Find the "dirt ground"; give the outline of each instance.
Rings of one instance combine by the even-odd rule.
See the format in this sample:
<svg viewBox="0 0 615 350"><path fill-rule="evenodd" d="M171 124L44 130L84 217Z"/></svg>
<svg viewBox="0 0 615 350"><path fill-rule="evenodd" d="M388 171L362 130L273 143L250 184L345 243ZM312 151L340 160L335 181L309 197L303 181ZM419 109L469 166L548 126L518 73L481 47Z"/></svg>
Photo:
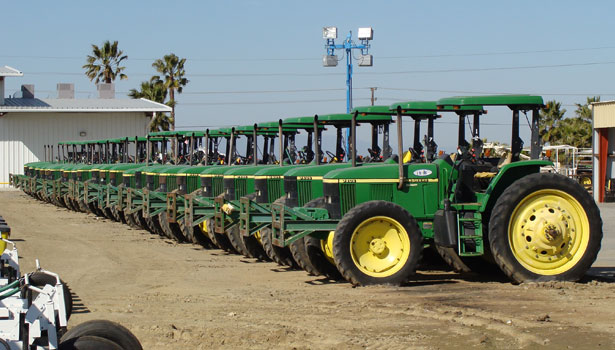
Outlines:
<svg viewBox="0 0 615 350"><path fill-rule="evenodd" d="M462 276L432 267L422 270L414 282L402 287L353 287L347 283L334 283L308 275L302 271L287 270L272 263L257 262L217 250L206 250L191 244L179 244L115 222L45 204L16 191L2 191L0 195L0 214L7 220L13 231L11 237L18 244L23 272L33 271L37 257L43 267L60 274L73 291L75 310L68 327L92 319L108 319L119 322L133 331L147 349L349 349L614 349L615 344L615 280L612 267L597 269L581 283L557 283L513 285L496 274L485 276Z"/></svg>

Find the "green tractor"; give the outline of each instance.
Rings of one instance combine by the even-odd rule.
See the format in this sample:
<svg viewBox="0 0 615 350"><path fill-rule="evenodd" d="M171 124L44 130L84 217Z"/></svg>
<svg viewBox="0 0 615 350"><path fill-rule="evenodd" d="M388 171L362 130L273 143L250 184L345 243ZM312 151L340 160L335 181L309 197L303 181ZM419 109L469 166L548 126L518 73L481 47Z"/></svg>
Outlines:
<svg viewBox="0 0 615 350"><path fill-rule="evenodd" d="M296 245L289 247L281 247L274 244L271 232L271 209L273 203L289 203L300 197L308 203L313 194L310 190L297 193L296 178L303 182L319 181L322 175L334 169L352 166L341 161L345 158L346 152L343 148L342 129L351 126L353 117L349 114L331 114L311 117L288 118L283 121L282 126L304 127L307 131L311 126L311 132L308 136L308 144L311 145L310 136L315 135L313 145L305 148L300 153L306 161L300 166L284 166L261 170L255 174L254 186L256 192L249 196L240 197L239 204L233 203L233 208L239 208L235 214L239 221L239 231L245 238L255 234L259 236L269 258L281 265L290 266L297 264L312 274L321 274L306 263L302 249L294 249ZM362 161L381 162L390 155L390 148L388 144L389 126L392 121L390 116L362 117L359 122L370 124L372 128L372 141L369 157L365 157ZM336 134L335 152L321 152L322 144L322 131L329 126L335 128ZM383 148L378 147L378 134L379 130L383 135ZM330 158L330 163L325 162L324 153ZM318 185L314 185L314 190L318 191ZM295 173L301 174L299 178Z"/></svg>
<svg viewBox="0 0 615 350"><path fill-rule="evenodd" d="M219 214L216 219L216 213L221 213L221 208L224 204L224 197L234 198L235 193L243 194L253 192L253 173L264 167L272 167L277 161L273 153L275 139L279 136L277 128L273 129L264 123L262 127L256 125L233 128L230 148L227 153L233 155L230 162L226 162L226 166L210 167L200 172L201 182L201 188L195 192L184 196L183 208L184 212L183 223L184 227L194 227L198 224L201 231L207 234L214 244L220 248L230 252L243 254L250 257L263 258L262 249L258 250L261 243L250 241L247 249L243 239L236 234L235 230L226 230L227 219ZM246 140L245 156L239 156L235 150L236 143L235 138L242 135ZM280 143L288 145L289 139L289 133L296 133L295 129L287 131ZM258 144L262 144L263 156L258 158ZM222 228L216 229L217 220Z"/></svg>
<svg viewBox="0 0 615 350"><path fill-rule="evenodd" d="M239 228L239 209L241 198L260 199L269 194L275 199L280 197L282 181L282 174L292 168L303 166L312 160L314 139L312 133L313 123L306 125L298 125L284 124L280 121L260 123L254 126L254 134L261 133L270 139L269 147L263 149L263 159L259 162L256 157L252 166L237 167L224 173L224 192L214 199L214 230L216 234L226 234L235 249L243 255L261 260L269 260L268 256L262 246L259 235L241 235ZM308 131L307 145L300 150L296 148L295 137L301 130ZM276 138L280 138L279 147L280 162L275 159L275 143L273 142ZM270 182L270 186L260 187L256 185L262 185L262 180ZM256 148L252 153L256 154ZM320 126L321 130L325 126Z"/></svg>
<svg viewBox="0 0 615 350"><path fill-rule="evenodd" d="M492 259L513 282L561 280L576 281L582 277L596 258L602 237L602 226L599 211L591 196L578 184L563 176L540 172L540 168L552 163L535 159L541 153L538 132L538 111L543 105L542 97L525 95L505 95L444 98L437 102L437 111L457 113L460 120L458 150L455 156L446 156L429 163L403 163L339 169L323 175L323 199L315 208L292 208L278 206L272 216L273 226L279 228L281 245L289 245L293 240L310 235L329 242L334 264L343 277L355 285L380 284L400 284L409 280L415 271L425 245L434 245L449 263L460 270L467 268L470 259ZM511 151L505 159L485 157L479 135L479 122L484 106L507 106L513 113ZM519 135L519 114L532 110L531 160L519 161L523 143ZM423 102L409 102L391 106L400 122L403 112L428 110ZM465 118L473 115L472 142L465 141ZM403 149L400 129L399 149Z"/></svg>
<svg viewBox="0 0 615 350"><path fill-rule="evenodd" d="M371 106L355 109L353 115L344 115L343 125L351 127L355 136L357 123L371 124L371 144L368 150L368 156L363 158L361 163L357 164L356 137L351 138L351 163L322 165L317 167L312 166L287 172L284 177L285 197L273 203L268 213L273 215L273 219L268 216L269 224L262 232L265 242L269 243L268 247L280 257L284 257L285 246L289 246L292 256L299 266L309 273L315 275L323 275L332 279L341 279L339 272L333 263L331 252L330 241L322 238L329 236L328 231L308 235L304 233L296 236L290 236L284 245L280 232L284 230L284 223L295 224L285 220L312 221L311 217L303 213L301 208L289 214L289 208L296 208L305 207L308 213L313 207L323 205L323 176L333 170L358 166L376 166L383 163L394 164L391 148L389 144L389 127L393 121L391 117L392 113L387 106ZM423 147L420 142L420 123L424 120L430 120L428 132L432 140L429 150L435 154L435 144L433 140L433 120L438 116L433 112L429 114L423 112L412 114L415 122L415 143L404 156L409 159L411 155L415 155L415 161L424 161ZM261 222L267 219L253 215L253 221ZM378 133L382 133L382 149L378 145ZM282 217L282 223L276 219ZM279 210L284 208L288 210Z"/></svg>

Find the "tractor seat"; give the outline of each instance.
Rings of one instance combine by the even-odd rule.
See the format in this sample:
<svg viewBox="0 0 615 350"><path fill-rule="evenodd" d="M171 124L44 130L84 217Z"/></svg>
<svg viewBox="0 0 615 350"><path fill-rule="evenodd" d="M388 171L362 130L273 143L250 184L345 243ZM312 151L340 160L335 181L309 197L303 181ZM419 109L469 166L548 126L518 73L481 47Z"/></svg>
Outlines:
<svg viewBox="0 0 615 350"><path fill-rule="evenodd" d="M497 172L478 172L474 174L474 178L492 178L496 176L497 174Z"/></svg>
<svg viewBox="0 0 615 350"><path fill-rule="evenodd" d="M503 156L502 157L498 163L497 168L499 169L506 165L511 163L512 161L512 154L510 151Z"/></svg>

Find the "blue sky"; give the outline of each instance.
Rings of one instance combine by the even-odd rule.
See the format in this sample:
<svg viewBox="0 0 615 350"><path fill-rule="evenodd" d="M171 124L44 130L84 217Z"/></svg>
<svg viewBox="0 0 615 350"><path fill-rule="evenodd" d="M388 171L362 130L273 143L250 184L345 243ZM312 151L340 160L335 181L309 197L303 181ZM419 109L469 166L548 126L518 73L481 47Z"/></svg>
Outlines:
<svg viewBox="0 0 615 350"><path fill-rule="evenodd" d="M572 117L576 102L584 102L587 96L601 95L603 100L615 99L615 89L611 85L615 64L612 19L615 3L608 1L360 1L146 1L107 1L91 2L59 1L3 2L3 44L0 53L0 65L12 66L24 71L24 78L7 78L6 94L18 91L21 84L35 84L37 98L55 97L56 82L73 82L80 98L95 97L95 86L84 76L82 67L92 44L100 44L105 40L117 40L128 57L125 74L130 78L116 83L118 99L155 73L151 65L153 60L171 52L188 59L186 67L189 84L178 98L177 127L202 128L253 123L294 116L345 112L345 71L343 65L333 68L322 68L321 58L325 51L321 31L323 26L336 25L340 42L351 29L355 34L358 27L371 26L375 29L371 52L374 56L374 67L354 69L354 106L369 105L370 87L376 87L377 105L407 100L432 100L453 95L508 93L530 93L561 101ZM505 142L509 141L509 112L502 108L492 108L483 120L481 136ZM446 115L436 127L436 142L450 152L455 146L455 118ZM406 146L413 141L406 136Z"/></svg>

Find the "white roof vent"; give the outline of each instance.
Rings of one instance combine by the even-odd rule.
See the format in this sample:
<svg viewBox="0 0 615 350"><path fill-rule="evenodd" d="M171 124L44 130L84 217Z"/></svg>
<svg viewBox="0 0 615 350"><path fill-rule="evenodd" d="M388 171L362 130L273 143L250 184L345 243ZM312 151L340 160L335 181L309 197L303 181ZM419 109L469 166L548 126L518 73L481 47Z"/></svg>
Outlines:
<svg viewBox="0 0 615 350"><path fill-rule="evenodd" d="M113 83L101 83L97 85L98 94L100 99L114 99L115 97L115 88Z"/></svg>
<svg viewBox="0 0 615 350"><path fill-rule="evenodd" d="M74 99L75 95L74 84L70 83L58 83L57 85L58 99Z"/></svg>

